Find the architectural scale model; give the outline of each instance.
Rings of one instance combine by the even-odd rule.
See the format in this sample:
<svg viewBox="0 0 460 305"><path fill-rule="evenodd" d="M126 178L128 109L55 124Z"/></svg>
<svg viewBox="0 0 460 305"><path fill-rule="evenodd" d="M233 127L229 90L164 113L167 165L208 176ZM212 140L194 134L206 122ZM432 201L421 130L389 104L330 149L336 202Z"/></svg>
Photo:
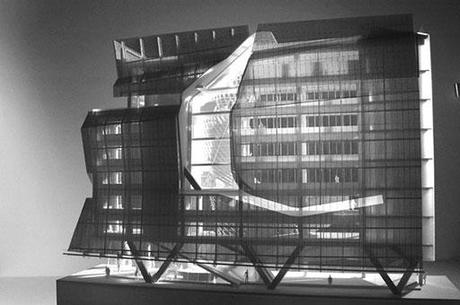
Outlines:
<svg viewBox="0 0 460 305"><path fill-rule="evenodd" d="M434 200L432 110L429 35L414 32L411 15L394 15L258 25L256 33L249 35L247 25L117 40L113 41L118 79L114 85L114 97L127 97L127 109L92 110L81 127L87 171L93 186L93 196L86 200L69 248L69 254L134 260L146 282L157 282L172 262L192 263L232 284L259 281L274 290L289 270L357 272L378 272L394 294L400 294L413 273L423 274L423 260L434 260ZM404 273L398 284L392 281L388 273Z"/></svg>

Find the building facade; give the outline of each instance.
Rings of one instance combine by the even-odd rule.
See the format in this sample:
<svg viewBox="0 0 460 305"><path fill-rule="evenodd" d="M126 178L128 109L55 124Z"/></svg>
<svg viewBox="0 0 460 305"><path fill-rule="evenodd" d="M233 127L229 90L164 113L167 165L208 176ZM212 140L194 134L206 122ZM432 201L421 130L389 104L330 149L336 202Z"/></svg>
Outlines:
<svg viewBox="0 0 460 305"><path fill-rule="evenodd" d="M68 251L90 255L164 261L163 265L154 276L154 281L171 261L193 262L225 277L223 270L253 267L258 277L270 288L275 288L289 269L310 269L345 271L378 271L395 294L406 284L395 285L388 279L387 272L404 272L403 279L423 270L423 259L434 259L434 182L426 177L433 176L431 93L428 36L414 32L410 14L259 25L255 34L249 36L247 27L235 27L146 37L114 41L118 78L114 86L114 95L128 97L127 109L90 112L82 128L87 169L93 183L93 196L86 201Z"/></svg>

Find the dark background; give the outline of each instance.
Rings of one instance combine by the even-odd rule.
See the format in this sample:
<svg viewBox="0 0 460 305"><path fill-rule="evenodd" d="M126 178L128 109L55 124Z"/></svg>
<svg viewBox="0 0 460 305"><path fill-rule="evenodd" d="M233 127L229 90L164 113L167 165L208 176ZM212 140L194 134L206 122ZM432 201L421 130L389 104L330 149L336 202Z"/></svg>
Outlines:
<svg viewBox="0 0 460 305"><path fill-rule="evenodd" d="M373 15L410 13L414 15L415 29L431 33L434 106L436 209L436 253L439 260L460 258L460 157L460 100L454 98L454 82L460 80L460 1L338 1L104 1L0 1L0 276L63 275L94 264L96 260L62 256L68 246L85 198L91 196L91 185L85 171L80 132L80 127L89 109L96 108L116 108L125 106L125 99L112 99L112 85L115 80L115 65L112 46L113 39L180 31L249 24L252 33L258 23L321 19Z"/></svg>

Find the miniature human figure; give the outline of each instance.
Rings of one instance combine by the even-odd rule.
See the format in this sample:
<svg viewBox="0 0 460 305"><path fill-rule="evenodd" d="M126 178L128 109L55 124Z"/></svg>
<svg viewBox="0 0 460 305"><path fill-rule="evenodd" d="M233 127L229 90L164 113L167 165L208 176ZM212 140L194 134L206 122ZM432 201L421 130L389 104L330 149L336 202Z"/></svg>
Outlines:
<svg viewBox="0 0 460 305"><path fill-rule="evenodd" d="M110 275L110 268L106 266L105 269L105 273L106 277L109 277Z"/></svg>
<svg viewBox="0 0 460 305"><path fill-rule="evenodd" d="M424 286L426 283L426 273L422 272L424 273L419 273L419 277L418 281L420 286Z"/></svg>
<svg viewBox="0 0 460 305"><path fill-rule="evenodd" d="M335 179L334 177L335 181L335 183L340 183L340 177L337 175L335 175Z"/></svg>
<svg viewBox="0 0 460 305"><path fill-rule="evenodd" d="M244 274L245 282L246 285L248 282L248 270L247 268Z"/></svg>
<svg viewBox="0 0 460 305"><path fill-rule="evenodd" d="M329 275L328 280L328 284L331 285L333 280L331 276L332 275Z"/></svg>

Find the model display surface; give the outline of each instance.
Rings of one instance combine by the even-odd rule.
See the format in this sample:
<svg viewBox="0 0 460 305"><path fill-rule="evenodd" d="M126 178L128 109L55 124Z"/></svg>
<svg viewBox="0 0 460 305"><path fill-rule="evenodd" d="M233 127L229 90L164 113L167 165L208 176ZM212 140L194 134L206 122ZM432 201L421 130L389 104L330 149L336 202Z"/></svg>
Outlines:
<svg viewBox="0 0 460 305"><path fill-rule="evenodd" d="M128 97L128 109L90 111L82 127L82 132L87 170L93 185L93 197L86 200L68 252L84 255L135 259L146 281L157 281L172 261L193 262L226 279L247 269L252 267L268 288L275 288L289 270L378 271L394 294L400 293L413 272L423 272L424 243L421 229L432 225L423 223L425 206L432 205L433 187L426 185L425 178L433 161L423 148L432 145L432 136L423 125L424 86L432 86L420 74L420 47L427 37L414 32L410 14L259 25L255 34L249 36L247 27L242 26L120 40L114 41L118 78L114 86L114 95ZM163 261L153 278L143 264L145 260ZM387 272L404 272L400 284L393 284ZM280 270L275 277L270 270Z"/></svg>

